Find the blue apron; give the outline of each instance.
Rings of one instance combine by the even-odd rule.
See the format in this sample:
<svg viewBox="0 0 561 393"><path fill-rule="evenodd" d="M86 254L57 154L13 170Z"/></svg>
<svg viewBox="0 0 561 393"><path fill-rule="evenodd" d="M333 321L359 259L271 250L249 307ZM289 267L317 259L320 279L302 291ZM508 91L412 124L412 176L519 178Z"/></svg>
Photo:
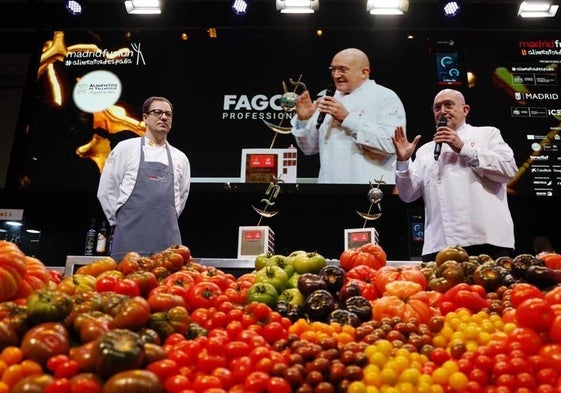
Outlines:
<svg viewBox="0 0 561 393"><path fill-rule="evenodd" d="M169 148L166 144L168 160L168 165L158 162L145 162L144 151L145 137L141 137L139 167L135 184L132 192L128 199L117 211L115 231L111 251L111 257L117 261L121 260L126 253L133 251L145 256L149 256L173 245L182 244L178 223L178 219L175 207L173 165Z"/></svg>

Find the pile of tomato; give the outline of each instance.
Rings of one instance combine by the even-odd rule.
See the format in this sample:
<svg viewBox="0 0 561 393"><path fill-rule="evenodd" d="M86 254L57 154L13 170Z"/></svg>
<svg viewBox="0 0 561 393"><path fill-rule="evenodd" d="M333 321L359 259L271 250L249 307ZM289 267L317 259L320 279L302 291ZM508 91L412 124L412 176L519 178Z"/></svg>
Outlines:
<svg viewBox="0 0 561 393"><path fill-rule="evenodd" d="M149 258L130 252L119 265L110 258L104 258L78 269L72 276L62 278L51 274L38 260L30 260L12 243L0 241L0 393L107 393L112 392L231 393L335 393L420 392L545 393L561 391L561 286L544 289L521 282L489 292L479 285L461 282L442 292L427 289L427 279L416 266L385 266L385 258L380 247L367 249L377 255L369 257L364 249L346 253L344 260L349 280L367 294L372 310L373 319L358 326L301 319L292 321L266 302L247 297L255 281L255 273L235 277L215 268L203 266L195 262L186 246L175 246ZM31 293L21 297L23 286Z"/></svg>

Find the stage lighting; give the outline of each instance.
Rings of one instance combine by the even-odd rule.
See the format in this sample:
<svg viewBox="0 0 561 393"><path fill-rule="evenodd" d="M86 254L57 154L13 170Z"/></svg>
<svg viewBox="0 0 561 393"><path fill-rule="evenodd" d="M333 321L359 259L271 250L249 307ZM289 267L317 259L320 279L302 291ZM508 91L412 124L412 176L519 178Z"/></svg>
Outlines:
<svg viewBox="0 0 561 393"><path fill-rule="evenodd" d="M460 11L461 9L461 5L459 1L447 0L442 0L441 3L442 10L445 16L448 17L453 17L457 15Z"/></svg>
<svg viewBox="0 0 561 393"><path fill-rule="evenodd" d="M276 0L276 9L283 13L313 13L319 9L319 0Z"/></svg>
<svg viewBox="0 0 561 393"><path fill-rule="evenodd" d="M248 6L247 1L243 0L233 0L232 3L232 9L236 15L242 15L246 14Z"/></svg>
<svg viewBox="0 0 561 393"><path fill-rule="evenodd" d="M161 12L159 0L125 0L125 6L128 14L160 14Z"/></svg>
<svg viewBox="0 0 561 393"><path fill-rule="evenodd" d="M67 0L66 3L66 8L70 14L77 16L82 14L83 10L83 8L81 2L76 0Z"/></svg>
<svg viewBox="0 0 561 393"><path fill-rule="evenodd" d="M367 3L366 8L369 13L373 15L402 15L408 10L409 2L408 0L368 0Z"/></svg>
<svg viewBox="0 0 561 393"><path fill-rule="evenodd" d="M522 1L519 7L518 16L523 17L553 17L556 15L559 5L554 4L550 1Z"/></svg>

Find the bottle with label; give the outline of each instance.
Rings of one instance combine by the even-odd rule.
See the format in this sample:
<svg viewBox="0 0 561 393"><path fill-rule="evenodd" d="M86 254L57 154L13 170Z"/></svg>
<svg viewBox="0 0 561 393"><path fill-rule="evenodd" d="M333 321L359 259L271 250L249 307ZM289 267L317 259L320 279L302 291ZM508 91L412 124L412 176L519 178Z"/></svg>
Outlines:
<svg viewBox="0 0 561 393"><path fill-rule="evenodd" d="M96 244L96 220L94 217L91 221L90 227L87 232L85 243L85 246L84 255L89 256L94 255L95 248Z"/></svg>
<svg viewBox="0 0 561 393"><path fill-rule="evenodd" d="M96 249L95 251L96 255L104 255L106 254L107 234L107 229L106 225L107 225L105 221L103 221L101 227L97 233L97 238Z"/></svg>

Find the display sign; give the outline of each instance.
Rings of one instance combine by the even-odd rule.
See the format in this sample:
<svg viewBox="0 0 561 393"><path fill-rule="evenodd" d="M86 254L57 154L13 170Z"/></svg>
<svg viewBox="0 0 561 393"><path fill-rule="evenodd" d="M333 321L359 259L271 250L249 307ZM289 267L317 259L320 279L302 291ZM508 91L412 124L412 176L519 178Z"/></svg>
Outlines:
<svg viewBox="0 0 561 393"><path fill-rule="evenodd" d="M354 229L344 229L344 244L345 250L352 248L357 248L363 245L368 243L377 244L377 231L373 228L358 228Z"/></svg>
<svg viewBox="0 0 561 393"><path fill-rule="evenodd" d="M266 253L274 254L274 233L270 227L266 226L243 226L239 228L238 249L238 259L252 259L261 254L268 254Z"/></svg>

